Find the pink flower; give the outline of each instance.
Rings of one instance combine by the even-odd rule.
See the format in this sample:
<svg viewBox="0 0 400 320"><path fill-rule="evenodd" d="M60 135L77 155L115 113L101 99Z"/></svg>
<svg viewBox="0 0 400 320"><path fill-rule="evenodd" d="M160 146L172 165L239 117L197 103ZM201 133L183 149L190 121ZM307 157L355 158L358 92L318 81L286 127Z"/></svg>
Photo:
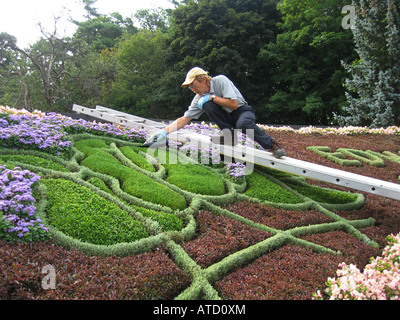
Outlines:
<svg viewBox="0 0 400 320"><path fill-rule="evenodd" d="M366 266L362 273L354 264L347 265L344 263L339 264L339 268L337 272L338 279L328 278L326 291L330 296L331 300L339 299L376 300L399 300L400 296L400 270L399 266L400 254L400 233L396 236L392 235L388 237L389 241L389 245L385 247L382 257L378 257L372 260L370 264ZM313 296L319 299L323 299L320 293Z"/></svg>

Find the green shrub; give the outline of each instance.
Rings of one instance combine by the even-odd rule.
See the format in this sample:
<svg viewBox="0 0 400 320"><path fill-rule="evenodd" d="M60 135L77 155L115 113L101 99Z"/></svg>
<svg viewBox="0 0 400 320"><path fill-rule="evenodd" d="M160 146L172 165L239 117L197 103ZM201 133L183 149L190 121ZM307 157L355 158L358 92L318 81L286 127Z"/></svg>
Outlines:
<svg viewBox="0 0 400 320"><path fill-rule="evenodd" d="M183 221L173 214L166 213L161 211L157 211L137 206L132 205L130 206L139 212L145 217L158 222L160 225L163 231L178 231L182 230L183 226ZM104 181L97 177L93 177L87 180L87 181L93 185L106 192L113 194L113 193L106 185Z"/></svg>
<svg viewBox="0 0 400 320"><path fill-rule="evenodd" d="M397 155L391 152L387 151L383 151L382 154L375 152L374 152L370 150L365 151L372 154L373 154L377 156L386 160L388 160L395 163L400 164L400 157Z"/></svg>
<svg viewBox="0 0 400 320"><path fill-rule="evenodd" d="M175 209L183 210L186 206L186 199L181 195L172 190L166 186L156 181L142 173L122 165L117 159L107 152L101 150L91 149L96 151L83 160L81 164L96 172L106 174L114 177L121 182L121 189L128 194L146 201L162 205Z"/></svg>
<svg viewBox="0 0 400 320"><path fill-rule="evenodd" d="M135 220L128 212L124 211L116 205L96 194L86 187L79 185L68 180L58 179L43 179L42 182L47 188L47 198L48 203L47 212L49 223L65 234L82 241L100 245L110 245L118 243L135 241L149 236L141 222Z"/></svg>
<svg viewBox="0 0 400 320"><path fill-rule="evenodd" d="M120 150L125 157L126 157L139 167L144 169L150 172L155 172L155 170L154 166L150 164L147 160L138 153L140 149L141 148L135 147L125 146L121 148L120 149Z"/></svg>
<svg viewBox="0 0 400 320"><path fill-rule="evenodd" d="M104 140L100 139L83 139L85 140L81 140L74 142L74 147L80 151L86 156L88 156L96 152L99 151L94 149L100 149L109 148L109 144Z"/></svg>
<svg viewBox="0 0 400 320"><path fill-rule="evenodd" d="M366 151L359 150L346 148L338 148L337 151L347 155L355 158L360 161L365 163L371 166L380 167L385 167L385 164L383 160L379 157L373 154Z"/></svg>
<svg viewBox="0 0 400 320"><path fill-rule="evenodd" d="M297 177L296 175L278 170L263 166L257 165L256 168L259 171L266 174L274 177L280 180L281 179Z"/></svg>
<svg viewBox="0 0 400 320"><path fill-rule="evenodd" d="M103 191L107 192L111 194L113 194L113 192L109 189L104 181L99 178L95 177L92 177L87 180L87 182L88 182L94 186L98 188Z"/></svg>
<svg viewBox="0 0 400 320"><path fill-rule="evenodd" d="M26 164L31 165L32 165L48 169L66 172L68 171L64 166L53 161L39 157L28 155L16 155L12 154L14 155L0 155L0 161L5 162L3 163L8 163L10 167L18 165L15 163L18 162Z"/></svg>
<svg viewBox="0 0 400 320"><path fill-rule="evenodd" d="M182 220L173 214L166 213L164 212L147 209L142 207L132 206L135 210L141 213L145 217L158 222L160 225L163 231L178 231L182 230L183 226L183 224Z"/></svg>
<svg viewBox="0 0 400 320"><path fill-rule="evenodd" d="M347 192L337 191L339 190L326 189L319 187L303 184L291 184L290 182L286 182L288 186L296 191L301 194L315 201L320 203L341 204L345 204L354 202L357 198L357 196L353 194Z"/></svg>
<svg viewBox="0 0 400 320"><path fill-rule="evenodd" d="M77 141L74 143L74 147L79 148L79 147L96 148L109 148L109 142L103 139L100 139L93 138L89 139L85 139Z"/></svg>
<svg viewBox="0 0 400 320"><path fill-rule="evenodd" d="M306 149L313 152L318 155L327 159L333 162L343 166L361 166L361 162L357 160L353 160L347 159L346 158L343 153L339 151L340 149L337 150L337 152L332 153L330 147L324 146L314 146L310 147L307 147Z"/></svg>
<svg viewBox="0 0 400 320"><path fill-rule="evenodd" d="M121 188L127 193L144 200L150 202L170 207L172 209L176 209L183 210L186 206L186 201L184 197L166 186L153 180L153 179L142 174L132 170L128 177L124 178Z"/></svg>
<svg viewBox="0 0 400 320"><path fill-rule="evenodd" d="M289 191L278 185L274 183L270 180L260 174L254 171L251 175L245 176L248 184L248 189L245 193L245 195L265 201L273 202L278 203L288 203L293 204L300 203L304 202L304 201Z"/></svg>
<svg viewBox="0 0 400 320"><path fill-rule="evenodd" d="M225 192L225 187L224 182L220 176L214 173L199 165L191 164L174 164L172 165L166 165L167 170L168 174L166 181L179 187L180 188L194 193L206 195L223 195Z"/></svg>
<svg viewBox="0 0 400 320"><path fill-rule="evenodd" d="M12 227L11 221L4 219L5 217L1 211L0 212L0 239L4 239L8 233L8 229Z"/></svg>

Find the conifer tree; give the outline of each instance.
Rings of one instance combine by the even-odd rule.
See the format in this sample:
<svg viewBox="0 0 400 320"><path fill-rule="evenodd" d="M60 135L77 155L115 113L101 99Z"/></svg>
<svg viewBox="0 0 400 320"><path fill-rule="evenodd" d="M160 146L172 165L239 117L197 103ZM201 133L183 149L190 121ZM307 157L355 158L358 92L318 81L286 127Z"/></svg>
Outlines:
<svg viewBox="0 0 400 320"><path fill-rule="evenodd" d="M352 78L346 80L347 94L347 105L343 107L344 114L336 116L340 125L355 125L375 127L384 127L400 123L400 37L399 33L400 23L399 0L352 0L355 8L355 24L352 30L359 59L351 64L342 63L346 70L350 72Z"/></svg>

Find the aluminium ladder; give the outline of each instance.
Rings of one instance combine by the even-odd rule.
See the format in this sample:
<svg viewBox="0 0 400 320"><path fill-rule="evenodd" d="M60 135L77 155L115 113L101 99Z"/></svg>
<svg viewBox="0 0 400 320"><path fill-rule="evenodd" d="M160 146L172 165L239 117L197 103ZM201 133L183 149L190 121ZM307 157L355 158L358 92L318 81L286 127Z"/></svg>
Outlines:
<svg viewBox="0 0 400 320"><path fill-rule="evenodd" d="M301 176L315 180L323 181L332 184L397 200L400 200L400 184L393 183L324 166L288 157L276 158L272 156L272 153L240 145L234 146L217 144L211 143L210 138L207 136L192 132L188 130L181 129L177 131L169 134L169 138L180 142L194 144L198 146L205 147L224 155L236 159L237 161L255 164ZM146 130L152 134L168 126L162 123L143 118L100 106L93 109L74 104L72 109L79 114L84 114L102 120L125 126L129 128L142 129Z"/></svg>

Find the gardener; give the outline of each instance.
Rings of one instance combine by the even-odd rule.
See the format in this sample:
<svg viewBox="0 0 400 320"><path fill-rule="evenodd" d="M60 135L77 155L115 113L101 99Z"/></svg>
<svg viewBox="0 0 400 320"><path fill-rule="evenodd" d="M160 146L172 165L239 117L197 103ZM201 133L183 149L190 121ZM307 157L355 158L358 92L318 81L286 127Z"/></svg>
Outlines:
<svg viewBox="0 0 400 320"><path fill-rule="evenodd" d="M285 150L275 139L271 137L256 125L254 112L252 108L245 100L242 95L232 82L225 75L220 75L212 78L201 68L195 67L188 72L182 87L186 88L189 87L196 95L188 109L183 116L175 121L164 129L156 133L146 141L145 147L155 143L167 142L167 135L172 132L181 129L193 119L197 119L205 112L217 125L222 132L222 136L217 136L211 137L211 141L214 143L237 145L237 135L234 129L238 129L244 133L248 130L253 130L254 134L254 140L260 144L265 149L273 153L275 157L279 158L285 155Z"/></svg>

